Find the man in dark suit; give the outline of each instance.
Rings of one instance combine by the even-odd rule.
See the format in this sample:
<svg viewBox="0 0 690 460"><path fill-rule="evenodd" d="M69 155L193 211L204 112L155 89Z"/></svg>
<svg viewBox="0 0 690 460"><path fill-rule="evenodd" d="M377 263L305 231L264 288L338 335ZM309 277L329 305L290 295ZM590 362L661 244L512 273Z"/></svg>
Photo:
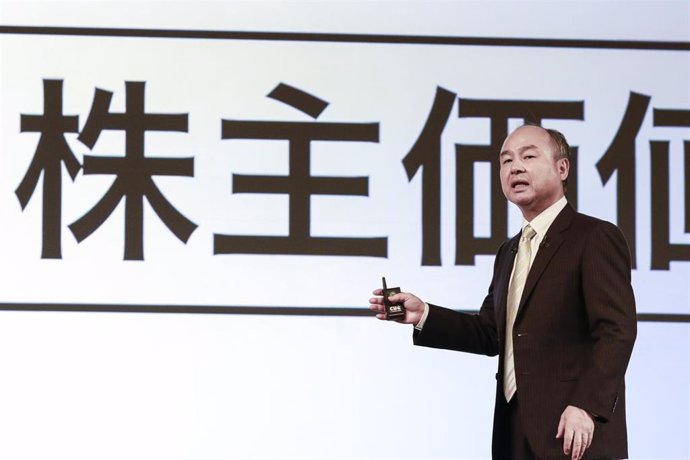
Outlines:
<svg viewBox="0 0 690 460"><path fill-rule="evenodd" d="M613 224L575 212L567 203L564 192L569 170L569 146L560 132L535 126L522 126L508 136L500 152L500 178L505 197L519 207L523 215L522 231L499 248L495 261L492 283L478 314L467 314L428 304L410 293L396 294L390 300L407 308L401 323L414 324L413 341L417 345L499 356L492 449L494 459L560 458L627 459L624 376L636 336L635 302L630 280L631 266L629 249L620 230ZM369 300L379 319L386 319L381 296ZM373 294L379 296L383 293L378 288Z"/></svg>

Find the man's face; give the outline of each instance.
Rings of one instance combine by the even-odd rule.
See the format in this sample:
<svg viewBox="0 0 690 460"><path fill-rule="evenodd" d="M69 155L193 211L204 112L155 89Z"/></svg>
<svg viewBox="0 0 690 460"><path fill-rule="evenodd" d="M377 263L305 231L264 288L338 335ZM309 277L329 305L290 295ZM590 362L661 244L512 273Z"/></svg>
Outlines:
<svg viewBox="0 0 690 460"><path fill-rule="evenodd" d="M555 160L554 151L555 146L549 135L544 129L534 126L523 126L514 131L504 142L500 155L500 178L503 192L507 199L518 206L527 220L531 220L561 197L563 193L562 181L568 176L569 164L567 159Z"/></svg>

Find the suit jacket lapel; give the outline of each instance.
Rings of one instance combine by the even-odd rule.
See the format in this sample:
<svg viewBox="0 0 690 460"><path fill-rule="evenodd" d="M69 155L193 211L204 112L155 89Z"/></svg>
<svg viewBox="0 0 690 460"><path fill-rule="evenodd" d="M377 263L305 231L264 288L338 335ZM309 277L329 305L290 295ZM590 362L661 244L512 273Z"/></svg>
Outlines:
<svg viewBox="0 0 690 460"><path fill-rule="evenodd" d="M563 232L569 227L575 212L570 205L567 205L558 215L547 232L541 243L534 261L526 279L517 315L516 320L522 315L526 302L541 276L554 255L564 240L564 236Z"/></svg>
<svg viewBox="0 0 690 460"><path fill-rule="evenodd" d="M505 251L504 259L501 264L497 279L497 285L494 286L494 292L498 293L498 297L496 300L496 315L498 328L500 337L505 337L507 302L507 296L513 267L521 234L521 232L511 239L509 246L509 250Z"/></svg>

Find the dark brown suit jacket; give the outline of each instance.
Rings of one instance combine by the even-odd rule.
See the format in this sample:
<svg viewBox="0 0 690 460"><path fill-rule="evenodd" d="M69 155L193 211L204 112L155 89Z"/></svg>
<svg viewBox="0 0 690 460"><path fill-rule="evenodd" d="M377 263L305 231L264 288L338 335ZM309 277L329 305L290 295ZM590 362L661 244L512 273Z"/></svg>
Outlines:
<svg viewBox="0 0 690 460"><path fill-rule="evenodd" d="M560 417L567 405L579 407L597 416L592 445L585 453L585 458L628 458L624 394L624 377L636 336L636 313L631 281L630 252L623 236L616 225L575 212L568 204L559 214L543 239L527 278L513 330L517 390L523 427L532 449L538 458L563 458L563 440L555 439ZM489 355L499 355L493 437L493 458L509 458L509 446L502 383L507 291L519 239L519 234L501 246L495 259L493 279L486 297L478 314L466 314L432 305L422 331L414 332L414 344Z"/></svg>

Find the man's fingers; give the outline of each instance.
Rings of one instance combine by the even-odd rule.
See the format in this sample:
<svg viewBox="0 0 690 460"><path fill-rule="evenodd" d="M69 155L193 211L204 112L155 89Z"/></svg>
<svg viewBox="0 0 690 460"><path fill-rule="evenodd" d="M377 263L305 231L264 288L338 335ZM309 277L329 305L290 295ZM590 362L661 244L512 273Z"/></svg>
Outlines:
<svg viewBox="0 0 690 460"><path fill-rule="evenodd" d="M369 304L369 309L375 312L383 312L384 310L385 309L381 306L373 304Z"/></svg>
<svg viewBox="0 0 690 460"><path fill-rule="evenodd" d="M581 453L580 458L582 458L583 457L585 452L591 445L593 437L593 433L587 432L586 431L583 435L583 441L581 449Z"/></svg>
<svg viewBox="0 0 690 460"><path fill-rule="evenodd" d="M586 450L590 447L593 437L591 433L585 432L580 433L575 433L573 437L572 452L571 460L578 460L582 459L584 455ZM566 453L564 447L564 452Z"/></svg>
<svg viewBox="0 0 690 460"><path fill-rule="evenodd" d="M565 455L570 455L570 454L572 450L573 436L573 432L570 430L566 430L564 434L564 438L563 451Z"/></svg>
<svg viewBox="0 0 690 460"><path fill-rule="evenodd" d="M571 458L573 460L579 460L581 456L581 435L577 434L573 437L572 453Z"/></svg>

